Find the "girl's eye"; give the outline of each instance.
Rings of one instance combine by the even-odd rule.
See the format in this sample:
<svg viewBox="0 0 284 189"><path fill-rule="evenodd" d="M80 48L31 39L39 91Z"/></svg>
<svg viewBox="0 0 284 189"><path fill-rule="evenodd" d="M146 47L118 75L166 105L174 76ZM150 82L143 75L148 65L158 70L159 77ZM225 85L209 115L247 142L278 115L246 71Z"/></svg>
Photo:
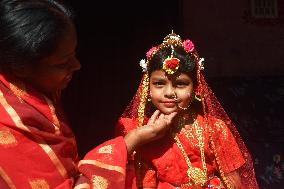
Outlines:
<svg viewBox="0 0 284 189"><path fill-rule="evenodd" d="M158 86L163 86L165 84L163 82L159 81L155 82L153 82L153 85Z"/></svg>
<svg viewBox="0 0 284 189"><path fill-rule="evenodd" d="M184 87L188 85L188 83L184 82L178 82L174 85L176 85L176 87Z"/></svg>

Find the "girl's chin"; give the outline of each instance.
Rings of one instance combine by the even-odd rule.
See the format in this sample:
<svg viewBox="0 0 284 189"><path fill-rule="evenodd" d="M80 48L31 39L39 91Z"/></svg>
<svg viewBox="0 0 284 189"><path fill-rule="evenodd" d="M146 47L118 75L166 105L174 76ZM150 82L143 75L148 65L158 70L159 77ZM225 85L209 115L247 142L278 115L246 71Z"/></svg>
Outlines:
<svg viewBox="0 0 284 189"><path fill-rule="evenodd" d="M163 114L168 115L174 112L178 112L178 110L174 109L176 110L160 110Z"/></svg>

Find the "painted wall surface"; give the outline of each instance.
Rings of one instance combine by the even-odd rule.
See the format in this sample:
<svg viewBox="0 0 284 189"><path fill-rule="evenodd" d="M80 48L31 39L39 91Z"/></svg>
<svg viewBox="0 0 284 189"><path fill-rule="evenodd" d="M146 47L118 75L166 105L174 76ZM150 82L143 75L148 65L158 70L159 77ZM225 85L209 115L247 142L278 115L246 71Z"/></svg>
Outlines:
<svg viewBox="0 0 284 189"><path fill-rule="evenodd" d="M240 0L236 1L220 0L212 0L208 1L202 0L198 1L188 0L183 0L181 20L183 18L183 26L184 36L190 36L195 42L201 56L206 58L206 65L208 69L208 74L214 76L273 75L284 75L284 55L283 51L284 47L284 1L277 1L278 17L269 19L261 18L254 18L252 15L252 7L251 0Z"/></svg>

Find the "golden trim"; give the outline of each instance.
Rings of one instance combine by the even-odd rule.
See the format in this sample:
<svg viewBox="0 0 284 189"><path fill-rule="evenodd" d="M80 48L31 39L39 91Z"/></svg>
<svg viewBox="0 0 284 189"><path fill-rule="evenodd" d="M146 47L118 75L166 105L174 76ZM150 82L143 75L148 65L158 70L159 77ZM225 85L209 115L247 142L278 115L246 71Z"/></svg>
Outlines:
<svg viewBox="0 0 284 189"><path fill-rule="evenodd" d="M52 115L52 119L53 119L52 123L55 129L55 134L59 135L60 133L60 123L56 115L56 112L53 104L52 101L45 96L44 97L48 105Z"/></svg>
<svg viewBox="0 0 284 189"><path fill-rule="evenodd" d="M36 141L43 150L49 157L63 178L67 178L68 176L67 172L65 168L61 162L58 158L55 153L51 148L51 147L47 145L45 141L41 138L37 136L33 135L32 135ZM32 133L29 128L24 125L21 120L19 116L13 108L13 107L9 105L4 96L1 90L0 92L0 102L4 108L10 116L13 121L17 127L30 133Z"/></svg>
<svg viewBox="0 0 284 189"><path fill-rule="evenodd" d="M147 102L146 101L148 96L149 86L149 77L148 73L145 73L143 76L142 83L142 87L140 93L140 100L138 108L138 127L142 126L144 121L145 107Z"/></svg>
<svg viewBox="0 0 284 189"><path fill-rule="evenodd" d="M17 141L13 134L9 131L11 130L5 129L7 130L0 130L0 145L5 146L3 147L15 146L17 145Z"/></svg>
<svg viewBox="0 0 284 189"><path fill-rule="evenodd" d="M105 178L101 176L93 175L92 177L93 189L107 189L109 185L108 180Z"/></svg>
<svg viewBox="0 0 284 189"><path fill-rule="evenodd" d="M50 189L49 185L47 181L43 179L35 179L37 180L33 180L29 181L29 183L32 189Z"/></svg>
<svg viewBox="0 0 284 189"><path fill-rule="evenodd" d="M16 112L12 107L12 106L9 105L4 96L1 90L0 93L0 102L11 118L17 127L28 132L31 132L22 122L20 118Z"/></svg>
<svg viewBox="0 0 284 189"><path fill-rule="evenodd" d="M90 185L87 183L81 183L83 184L79 184L74 187L74 189L90 189Z"/></svg>
<svg viewBox="0 0 284 189"><path fill-rule="evenodd" d="M104 146L98 149L98 153L103 154L111 154L112 152L112 145L108 145Z"/></svg>
<svg viewBox="0 0 284 189"><path fill-rule="evenodd" d="M214 124L215 128L216 126L217 131L222 133L222 137L223 135L225 140L226 140L228 136L227 128L225 123L223 123L225 122L219 119L216 119L215 123Z"/></svg>
<svg viewBox="0 0 284 189"><path fill-rule="evenodd" d="M125 175L125 171L122 167L118 166L111 165L100 162L96 160L83 160L79 161L78 167L80 167L82 165L87 164L92 165L105 169L115 171L121 173L123 175Z"/></svg>
<svg viewBox="0 0 284 189"><path fill-rule="evenodd" d="M64 166L58 158L55 153L50 146L45 143L44 143L43 139L42 142L38 140L39 143L41 143L43 144L39 144L43 150L44 150L51 160L63 178L68 178L68 175L66 170Z"/></svg>
<svg viewBox="0 0 284 189"><path fill-rule="evenodd" d="M16 187L10 178L2 168L0 165L0 175L7 184L11 189L16 189Z"/></svg>
<svg viewBox="0 0 284 189"><path fill-rule="evenodd" d="M27 94L25 87L25 86L22 82L18 82L14 84L13 83L9 83L10 90L19 98L23 98L21 97Z"/></svg>

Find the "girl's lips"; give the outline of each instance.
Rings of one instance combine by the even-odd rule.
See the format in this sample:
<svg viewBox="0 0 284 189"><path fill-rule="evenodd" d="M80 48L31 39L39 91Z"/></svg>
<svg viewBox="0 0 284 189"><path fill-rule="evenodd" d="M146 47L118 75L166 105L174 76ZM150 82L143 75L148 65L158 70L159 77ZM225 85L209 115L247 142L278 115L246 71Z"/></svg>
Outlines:
<svg viewBox="0 0 284 189"><path fill-rule="evenodd" d="M176 102L174 101L167 101L165 102L161 102L165 105L163 106L170 107L175 107L176 106Z"/></svg>

